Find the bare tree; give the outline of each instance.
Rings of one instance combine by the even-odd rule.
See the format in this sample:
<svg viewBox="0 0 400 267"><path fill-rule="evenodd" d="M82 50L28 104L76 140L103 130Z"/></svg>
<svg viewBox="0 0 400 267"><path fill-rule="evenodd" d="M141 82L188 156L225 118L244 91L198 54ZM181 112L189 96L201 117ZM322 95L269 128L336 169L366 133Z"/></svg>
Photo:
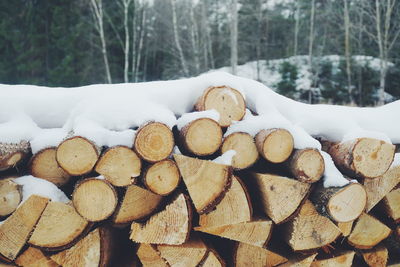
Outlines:
<svg viewBox="0 0 400 267"><path fill-rule="evenodd" d="M175 44L178 51L184 75L188 77L189 73L187 65L182 48L180 41L178 30L177 20L176 9L176 0L169 0L171 1L172 11L172 16L173 28Z"/></svg>
<svg viewBox="0 0 400 267"><path fill-rule="evenodd" d="M263 12L262 5L264 1L265 0L258 0L257 4L257 8L258 8L256 12L257 24L257 33L256 48L257 68L257 80L260 81L261 75L260 76L261 68L260 64L261 50L261 44L262 26Z"/></svg>
<svg viewBox="0 0 400 267"><path fill-rule="evenodd" d="M237 11L238 0L232 0L231 5L231 24L230 28L231 44L231 62L232 74L236 74L237 72L238 51L237 45L238 39L238 9Z"/></svg>
<svg viewBox="0 0 400 267"><path fill-rule="evenodd" d="M112 79L111 77L107 51L105 35L104 33L103 20L104 14L103 9L102 0L90 0L91 12L92 15L94 20L95 26L96 29L99 35L101 44L101 49L103 57L105 68L106 74L106 78L108 83L112 83Z"/></svg>
<svg viewBox="0 0 400 267"><path fill-rule="evenodd" d="M137 82L138 82L139 72L139 67L141 59L143 45L146 28L145 26L146 24L146 8L144 5L142 8L142 17L140 29L140 34L138 46L136 53L137 57L136 58L135 77L134 81Z"/></svg>
<svg viewBox="0 0 400 267"><path fill-rule="evenodd" d="M348 0L343 0L344 2L344 19L345 39L345 53L346 65L347 83L349 98L349 102L354 105L354 102L352 94L352 90L351 71L351 64L350 43L350 18L349 13Z"/></svg>
<svg viewBox="0 0 400 267"><path fill-rule="evenodd" d="M314 81L313 66L313 55L314 35L314 31L315 11L315 0L312 0L311 5L310 25L309 38L309 51L308 56L309 70L311 74L311 82L309 90L309 96L308 94L309 99L308 100L310 104L312 101Z"/></svg>
<svg viewBox="0 0 400 267"><path fill-rule="evenodd" d="M122 6L124 15L124 28L125 38L124 51L124 81L126 84L129 80L128 79L129 59L129 52L130 40L128 24L128 18L129 7L131 3L131 0L120 0L119 4Z"/></svg>
<svg viewBox="0 0 400 267"><path fill-rule="evenodd" d="M200 55L199 48L198 28L197 23L194 14L194 9L195 5L193 0L191 0L190 3L190 22L191 26L190 33L190 37L193 54L195 71L197 75L200 71L200 64L199 53Z"/></svg>
<svg viewBox="0 0 400 267"><path fill-rule="evenodd" d="M296 3L295 21L294 38L294 49L293 54L295 57L298 53L298 38L300 23L300 0L297 0Z"/></svg>

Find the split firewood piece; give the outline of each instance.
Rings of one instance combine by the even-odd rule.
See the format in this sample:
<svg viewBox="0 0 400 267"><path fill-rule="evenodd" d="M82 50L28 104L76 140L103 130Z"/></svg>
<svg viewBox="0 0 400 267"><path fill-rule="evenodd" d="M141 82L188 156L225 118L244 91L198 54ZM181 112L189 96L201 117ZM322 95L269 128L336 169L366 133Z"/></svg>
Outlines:
<svg viewBox="0 0 400 267"><path fill-rule="evenodd" d="M222 143L222 130L220 125L215 121L209 118L199 118L189 123L183 127L180 131L180 139L185 149L189 152L195 155L202 156L210 155L216 152L220 147Z"/></svg>
<svg viewBox="0 0 400 267"><path fill-rule="evenodd" d="M242 132L235 132L225 137L221 148L221 152L224 153L230 150L236 151L235 155L232 159L232 168L239 170L247 168L251 166L256 162L259 157L259 155L254 139L250 134Z"/></svg>
<svg viewBox="0 0 400 267"><path fill-rule="evenodd" d="M159 195L155 194L150 191L135 185L127 186L127 189L122 199L122 201L115 214L113 221L116 224L123 224L131 222L135 220L140 220L148 216L154 212L160 204L163 198Z"/></svg>
<svg viewBox="0 0 400 267"><path fill-rule="evenodd" d="M22 248L25 244L36 224L49 201L49 199L35 195L32 195L23 203L17 208L15 212L8 217L0 226L0 255L9 260L14 260Z"/></svg>
<svg viewBox="0 0 400 267"><path fill-rule="evenodd" d="M325 246L333 242L341 233L339 228L331 221L328 218L321 215L317 212L311 201L307 200L301 207L298 215L297 215L285 225L285 234L284 238L294 251L303 251L315 249Z"/></svg>
<svg viewBox="0 0 400 267"><path fill-rule="evenodd" d="M386 267L388 259L388 252L387 248L382 245L378 245L370 250L364 251L361 252L363 258L366 263L371 267Z"/></svg>
<svg viewBox="0 0 400 267"><path fill-rule="evenodd" d="M268 220L261 220L257 221L247 222L229 225L215 226L208 227L204 226L195 227L195 230L214 235L241 242L249 244L254 246L265 247L269 240L271 235L272 229L272 221Z"/></svg>
<svg viewBox="0 0 400 267"><path fill-rule="evenodd" d="M73 176L77 176L84 175L92 171L95 165L98 160L100 154L100 150L94 143L83 137L76 136L67 139L62 142L58 147L56 151L56 159L59 165L69 174Z"/></svg>
<svg viewBox="0 0 400 267"><path fill-rule="evenodd" d="M349 236L352 230L353 225L354 221L349 221L351 222L341 222L337 223L337 227L339 228L342 233L342 236L346 237Z"/></svg>
<svg viewBox="0 0 400 267"><path fill-rule="evenodd" d="M192 216L188 200L184 194L179 194L176 199L163 210L149 218L144 224L133 222L131 226L131 230L130 239L135 242L150 244L160 244L179 245L184 243L188 239L191 228L191 222Z"/></svg>
<svg viewBox="0 0 400 267"><path fill-rule="evenodd" d="M267 249L255 246L250 245L245 243L238 243L233 253L234 263L235 266L240 267L246 266L247 267L257 267L261 266L270 267L277 266L288 261L287 258L272 251Z"/></svg>
<svg viewBox="0 0 400 267"><path fill-rule="evenodd" d="M275 163L281 163L287 160L292 153L294 146L294 141L293 137L290 132L284 129L276 128L266 129L262 130L256 135L255 140L257 148L261 156L270 162Z"/></svg>
<svg viewBox="0 0 400 267"><path fill-rule="evenodd" d="M5 180L0 180L0 217L7 216L14 212L16 210L22 199L21 190L20 191L20 186L12 181L12 179L3 179Z"/></svg>
<svg viewBox="0 0 400 267"><path fill-rule="evenodd" d="M179 184L180 180L180 175L179 170L176 164L173 160L168 159L152 164L146 171L143 176L143 180L145 185L148 189L156 194L164 196L170 194L176 189Z"/></svg>
<svg viewBox="0 0 400 267"><path fill-rule="evenodd" d="M210 161L198 159L176 154L173 155L176 162L194 205L198 213L201 214L211 211L223 198L226 192L230 188L232 177L232 170L230 166L220 164Z"/></svg>
<svg viewBox="0 0 400 267"><path fill-rule="evenodd" d="M56 147L50 147L52 148L47 148L40 151L35 154L32 158L29 164L29 170L31 175L35 177L41 178L51 182L60 187L64 185L69 181L71 176L60 167L56 159Z"/></svg>
<svg viewBox="0 0 400 267"><path fill-rule="evenodd" d="M367 193L367 199L366 212L368 212L386 196L396 185L400 183L400 166L396 166L388 170L383 176L373 179L364 179L362 182Z"/></svg>
<svg viewBox="0 0 400 267"><path fill-rule="evenodd" d="M170 266L160 255L159 251L157 250L155 245L140 243L138 249L137 254L139 259L144 267L166 267Z"/></svg>
<svg viewBox="0 0 400 267"><path fill-rule="evenodd" d="M149 162L154 163L166 159L172 152L175 143L174 142L173 134L170 128L166 125L162 123L156 122L151 122L139 128L136 134L134 142L134 148L138 155L143 159Z"/></svg>
<svg viewBox="0 0 400 267"><path fill-rule="evenodd" d="M209 252L202 264L201 266L204 267L225 267L226 265L225 261L223 260L215 250L211 249L209 249Z"/></svg>
<svg viewBox="0 0 400 267"><path fill-rule="evenodd" d="M383 200L383 204L387 214L397 223L400 223L400 188L396 188L398 189L393 190L385 196Z"/></svg>
<svg viewBox="0 0 400 267"><path fill-rule="evenodd" d="M26 141L22 141L19 143L0 143L0 171L3 171L14 167L24 159L29 154L30 150L30 143Z"/></svg>
<svg viewBox="0 0 400 267"><path fill-rule="evenodd" d="M242 181L238 177L232 176L232 184L230 188L225 195L221 202L216 206L214 210L208 213L200 215L199 220L199 225L204 227L227 225L251 221L252 217L252 206L250 200L249 195Z"/></svg>
<svg viewBox="0 0 400 267"><path fill-rule="evenodd" d="M66 267L70 267L83 266L87 267L94 266L109 266L108 264L110 260L112 255L112 251L111 247L113 244L112 234L110 230L106 227L101 227L94 230L70 248L62 251L58 253L51 256L51 259L61 266Z"/></svg>
<svg viewBox="0 0 400 267"><path fill-rule="evenodd" d="M59 265L55 262L45 255L44 255L42 251L37 248L32 247L28 247L23 253L19 255L15 261L15 262L18 266L27 267L58 267Z"/></svg>
<svg viewBox="0 0 400 267"><path fill-rule="evenodd" d="M200 111L214 109L219 112L220 116L219 120L219 124L223 127L227 127L231 125L233 121L240 121L244 117L246 110L246 106L245 101L241 93L235 89L227 86L218 86L216 87L210 87L205 90L195 105L195 110Z"/></svg>
<svg viewBox="0 0 400 267"><path fill-rule="evenodd" d="M71 246L85 233L89 226L89 222L80 216L71 205L59 202L50 202L46 207L29 240L29 244L36 247L50 251L55 250L61 250Z"/></svg>
<svg viewBox="0 0 400 267"><path fill-rule="evenodd" d="M322 259L318 259L314 261L311 265L311 267L351 267L354 258L355 252L353 251L347 251L347 252L340 254L342 255L332 257L330 258Z"/></svg>
<svg viewBox="0 0 400 267"><path fill-rule="evenodd" d="M367 200L366 192L363 186L358 183L350 183L342 187L335 187L325 188L321 182L313 191L310 198L317 209L321 214L329 216L333 220L337 222L349 222L354 220L359 217L365 208Z"/></svg>
<svg viewBox="0 0 400 267"><path fill-rule="evenodd" d="M394 158L395 150L395 146L380 140L369 138L359 138L357 139L348 141L333 145L329 148L329 153L338 168L347 175L354 177L354 176L366 178L373 178L381 176L385 174L389 168Z"/></svg>
<svg viewBox="0 0 400 267"><path fill-rule="evenodd" d="M296 211L308 194L311 185L309 183L305 183L285 177L276 175L268 174L253 173L250 177L255 184L256 196L264 212L277 224L284 222Z"/></svg>
<svg viewBox="0 0 400 267"><path fill-rule="evenodd" d="M348 238L348 243L353 246L360 249L370 249L389 236L391 232L391 229L381 222L375 218L368 214L363 213L358 219L351 233Z"/></svg>
<svg viewBox="0 0 400 267"><path fill-rule="evenodd" d="M281 265L278 266L283 267L310 267L314 260L317 255L317 253L313 253L315 254L307 255L296 255L292 257L289 258L289 261Z"/></svg>
<svg viewBox="0 0 400 267"><path fill-rule="evenodd" d="M81 216L89 221L94 222L105 220L113 214L116 208L118 201L117 193L113 187L110 183L104 180L93 178L89 178L77 183L75 187L74 191L72 195L72 201L74 206L77 211Z"/></svg>
<svg viewBox="0 0 400 267"><path fill-rule="evenodd" d="M158 245L157 249L159 252L161 257L166 260L167 263L171 266L194 267L198 266L206 256L208 251L207 247L201 239L197 235L192 235L188 241L183 244L178 246L168 245Z"/></svg>
<svg viewBox="0 0 400 267"><path fill-rule="evenodd" d="M95 169L96 172L104 176L106 180L110 182L113 186L127 186L135 183L135 178L139 176L141 172L141 167L142 165L141 160L133 150L128 147L124 146L117 146L109 148L105 151L97 163Z"/></svg>
<svg viewBox="0 0 400 267"><path fill-rule="evenodd" d="M325 169L325 165L324 160L321 154L317 149L312 149L311 148L307 149L295 150L292 154L287 163L290 171L293 176L301 182L312 183L319 181L324 173Z"/></svg>

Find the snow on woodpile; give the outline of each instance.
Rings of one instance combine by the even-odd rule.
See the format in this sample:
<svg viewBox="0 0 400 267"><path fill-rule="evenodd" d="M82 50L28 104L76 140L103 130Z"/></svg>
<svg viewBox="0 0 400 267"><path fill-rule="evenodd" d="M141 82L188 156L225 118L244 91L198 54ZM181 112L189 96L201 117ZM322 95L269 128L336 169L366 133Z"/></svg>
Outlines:
<svg viewBox="0 0 400 267"><path fill-rule="evenodd" d="M233 123L227 130L225 135L236 132L245 132L255 136L261 129L284 128L293 135L295 149L314 148L320 150L321 146L316 137L334 142L364 137L371 137L394 143L400 143L400 124L396 123L400 109L400 101L375 108L362 108L326 105L310 105L294 101L278 94L262 84L256 81L220 72L214 72L187 79L130 84L94 85L72 88L53 88L25 85L0 85L0 98L3 102L0 106L0 143L18 143L23 140L30 141L34 153L44 148L58 145L70 133L85 137L100 146L109 146L122 145L131 146L138 127L149 121L164 122L171 130L175 125L179 128L195 119L204 117L218 120L219 116L218 111L207 111L192 113L194 105L205 89L211 86L228 86L237 89L245 100L248 111L243 120ZM332 162L329 154L323 154L326 167L325 174L325 186L342 186L346 181Z"/></svg>

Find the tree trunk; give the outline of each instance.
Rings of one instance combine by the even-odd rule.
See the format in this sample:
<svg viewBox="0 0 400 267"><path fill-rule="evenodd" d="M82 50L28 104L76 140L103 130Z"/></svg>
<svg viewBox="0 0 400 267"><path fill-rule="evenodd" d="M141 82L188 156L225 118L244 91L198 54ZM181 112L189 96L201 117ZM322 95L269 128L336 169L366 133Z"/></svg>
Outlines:
<svg viewBox="0 0 400 267"><path fill-rule="evenodd" d="M236 75L237 73L238 52L238 46L237 48L238 40L238 12L237 8L238 4L238 0L231 0L231 8L230 12L231 20L230 24L231 54L231 64L232 74Z"/></svg>
<svg viewBox="0 0 400 267"><path fill-rule="evenodd" d="M185 76L189 76L189 72L186 61L184 55L183 50L181 46L178 29L178 25L176 11L176 0L169 0L171 1L172 11L172 17L174 36L175 42L179 55L180 60L181 62L183 73Z"/></svg>
<svg viewBox="0 0 400 267"><path fill-rule="evenodd" d="M194 61L195 70L195 74L199 74L200 72L200 62L199 57L200 53L198 45L199 41L197 31L198 33L198 28L196 20L194 16L194 5L195 5L193 0L191 0L189 13L190 19L191 28L190 31L190 36L192 48Z"/></svg>
<svg viewBox="0 0 400 267"><path fill-rule="evenodd" d="M135 82L138 82L139 73L139 69L141 58L143 44L144 40L146 20L146 7L143 7L142 16L141 28L140 35L139 43L137 51L136 65L135 70Z"/></svg>
<svg viewBox="0 0 400 267"><path fill-rule="evenodd" d="M302 0L297 0L296 3L295 23L294 36L294 47L293 56L297 56L298 52L298 38L300 22L300 1Z"/></svg>
<svg viewBox="0 0 400 267"><path fill-rule="evenodd" d="M351 71L351 64L350 43L350 18L349 13L348 0L344 0L344 17L345 37L345 51L346 65L347 83L349 98L349 102L350 104L354 104L354 102L352 92Z"/></svg>
<svg viewBox="0 0 400 267"><path fill-rule="evenodd" d="M311 75L310 80L311 78L311 84L310 84L308 102L311 104L313 100L313 89L314 83L313 64L313 54L314 34L314 30L315 10L315 0L312 0L311 5L310 27L309 38L308 59L309 67L309 71Z"/></svg>

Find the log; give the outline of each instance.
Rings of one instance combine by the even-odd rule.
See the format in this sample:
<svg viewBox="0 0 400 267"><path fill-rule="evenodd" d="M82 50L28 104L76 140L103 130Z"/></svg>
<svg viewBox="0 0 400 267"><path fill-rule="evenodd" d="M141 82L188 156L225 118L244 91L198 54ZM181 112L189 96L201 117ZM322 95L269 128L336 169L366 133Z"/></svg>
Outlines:
<svg viewBox="0 0 400 267"><path fill-rule="evenodd" d="M12 179L2 179L4 180L0 180L0 217L7 216L14 212L16 210L22 199L22 195L21 193L20 186L12 181Z"/></svg>
<svg viewBox="0 0 400 267"><path fill-rule="evenodd" d="M261 156L268 161L274 163L281 163L287 160L292 153L294 146L294 141L293 137L290 132L284 129L273 128L271 129L266 129L262 130L257 134L255 138L256 146Z"/></svg>
<svg viewBox="0 0 400 267"><path fill-rule="evenodd" d="M203 262L201 266L204 267L225 267L226 265L225 261L221 258L215 250L210 249L208 254Z"/></svg>
<svg viewBox="0 0 400 267"><path fill-rule="evenodd" d="M393 190L384 197L382 202L384 206L385 210L389 217L395 221L396 223L400 223L400 188L398 188Z"/></svg>
<svg viewBox="0 0 400 267"><path fill-rule="evenodd" d="M246 106L245 101L241 93L235 89L227 86L214 86L206 89L195 105L195 110L200 111L214 109L219 112L220 116L218 123L222 126L220 127L227 127L231 125L233 121L240 121L244 117L246 110Z"/></svg>
<svg viewBox="0 0 400 267"><path fill-rule="evenodd" d="M211 211L224 197L231 184L232 176L232 171L231 167L210 161L193 158L181 155L174 154L174 158L187 188L191 199L198 213L201 214Z"/></svg>
<svg viewBox="0 0 400 267"><path fill-rule="evenodd" d="M144 267L166 267L171 266L162 258L161 258L160 254L157 249L155 245L140 243L138 249L137 254L143 266Z"/></svg>
<svg viewBox="0 0 400 267"><path fill-rule="evenodd" d="M27 267L58 267L59 265L55 262L45 255L44 255L42 251L37 248L32 247L28 247L27 249L16 258L15 262L18 266Z"/></svg>
<svg viewBox="0 0 400 267"><path fill-rule="evenodd" d="M23 203L17 208L15 212L8 217L0 226L0 254L4 258L10 260L14 260L25 244L49 201L49 199L35 195L32 195Z"/></svg>
<svg viewBox="0 0 400 267"><path fill-rule="evenodd" d="M360 249L370 249L389 236L391 232L391 229L381 222L375 218L368 214L363 213L357 220L353 229L351 233L348 238L348 243L353 246Z"/></svg>
<svg viewBox="0 0 400 267"><path fill-rule="evenodd" d="M184 194L179 194L165 209L153 215L143 224L132 222L131 229L130 239L135 242L150 244L159 244L180 245L188 240L191 227L191 223L192 215L188 201L188 200Z"/></svg>
<svg viewBox="0 0 400 267"><path fill-rule="evenodd" d="M247 244L243 243L239 243L235 248L233 255L234 261L234 266L240 267L244 266L251 267L261 267L259 266L270 267L277 266L288 261L288 259L270 250Z"/></svg>
<svg viewBox="0 0 400 267"><path fill-rule="evenodd" d="M16 166L26 158L30 151L30 146L29 142L25 141L21 141L20 143L1 143L0 141L0 171L4 171L8 169L13 168Z"/></svg>
<svg viewBox="0 0 400 267"><path fill-rule="evenodd" d="M337 227L339 228L342 233L342 236L346 237L349 236L352 230L353 225L354 221L349 221L351 222L341 222L337 223Z"/></svg>
<svg viewBox="0 0 400 267"><path fill-rule="evenodd" d="M141 167L142 165L141 160L133 150L125 146L116 146L110 148L105 151L97 163L95 169L95 171L105 177L105 179L115 186L127 186L132 184L136 182L135 178L139 176L141 172Z"/></svg>
<svg viewBox="0 0 400 267"><path fill-rule="evenodd" d="M135 185L127 186L127 189L122 199L122 201L114 215L113 220L114 224L125 224L136 220L140 220L147 217L156 211L162 200L162 197L147 190Z"/></svg>
<svg viewBox="0 0 400 267"><path fill-rule="evenodd" d="M100 150L94 143L83 137L78 136L74 136L65 140L57 147L56 154L56 159L61 168L65 171L70 175L75 176L79 176L84 175L90 173L93 169L98 159L100 154Z"/></svg>
<svg viewBox="0 0 400 267"><path fill-rule="evenodd" d="M269 174L252 173L249 178L254 185L251 189L254 189L254 194L263 211L277 224L283 223L292 216L309 193L311 184L301 182L296 180L281 176Z"/></svg>
<svg viewBox="0 0 400 267"><path fill-rule="evenodd" d="M31 159L28 166L30 174L35 177L41 178L53 183L59 187L67 184L70 180L71 176L60 167L56 159L56 147L51 147L42 150L36 153Z"/></svg>
<svg viewBox="0 0 400 267"><path fill-rule="evenodd" d="M342 187L335 187L325 188L322 183L319 183L311 195L310 198L316 208L321 214L329 216L334 222L351 222L360 216L365 209L367 200L366 192L363 186L358 183L350 183Z"/></svg>
<svg viewBox="0 0 400 267"><path fill-rule="evenodd" d="M176 164L173 160L168 159L152 164L146 171L143 176L143 183L145 184L146 188L156 194L163 196L169 195L171 193L177 188L180 182L180 175L179 170Z"/></svg>
<svg viewBox="0 0 400 267"><path fill-rule="evenodd" d="M326 217L319 215L311 201L307 200L301 207L299 213L294 218L284 225L284 239L294 251L305 251L317 249L332 243L341 233L335 224Z"/></svg>
<svg viewBox="0 0 400 267"><path fill-rule="evenodd" d="M80 216L71 205L59 202L50 202L46 207L33 232L28 242L31 246L50 251L62 250L71 247L82 236L86 233L90 226L88 221Z"/></svg>
<svg viewBox="0 0 400 267"><path fill-rule="evenodd" d="M380 140L368 138L360 138L348 141L333 145L328 151L336 165L342 172L352 177L373 178L381 176L385 174L389 168L394 158L395 150L395 146Z"/></svg>
<svg viewBox="0 0 400 267"><path fill-rule="evenodd" d="M215 121L209 118L200 118L195 120L184 126L181 130L179 134L181 143L182 143L185 150L191 154L199 156L205 156L214 154L220 147L222 143L222 130L219 124Z"/></svg>
<svg viewBox="0 0 400 267"><path fill-rule="evenodd" d="M247 133L241 132L236 132L231 134L224 138L223 143L221 149L222 154L230 150L236 151L235 155L232 159L232 167L237 170L245 169L250 167L259 159L259 154L253 137Z"/></svg>
<svg viewBox="0 0 400 267"><path fill-rule="evenodd" d="M364 251L361 252L363 258L366 263L371 267L384 267L387 265L388 257L388 250L382 245L378 245L370 250Z"/></svg>
<svg viewBox="0 0 400 267"><path fill-rule="evenodd" d="M320 179L324 173L325 169L325 165L324 160L321 154L317 149L312 149L310 148L308 149L295 150L290 157L287 162L287 164L292 175L298 180L302 182L310 183L314 183L320 180Z"/></svg>
<svg viewBox="0 0 400 267"><path fill-rule="evenodd" d="M296 255L289 258L288 262L285 263L281 265L278 266L283 267L310 267L314 260L317 255L317 253L313 253L315 254L307 255Z"/></svg>
<svg viewBox="0 0 400 267"><path fill-rule="evenodd" d="M311 265L311 267L351 267L354 258L355 252L353 251L348 251L338 256L334 256L329 258L323 259L318 259L314 261Z"/></svg>
<svg viewBox="0 0 400 267"><path fill-rule="evenodd" d="M110 183L104 180L93 178L89 178L81 181L77 183L73 192L72 197L72 201L74 206L76 210L82 217L91 222L96 222L104 220L111 216L114 212L116 208L118 201L117 193L113 187Z"/></svg>
<svg viewBox="0 0 400 267"><path fill-rule="evenodd" d="M51 259L61 266L65 267L88 266L110 266L109 263L113 252L112 247L115 241L113 239L112 232L106 227L99 227L94 230L69 249L64 250L58 253L51 256Z"/></svg>
<svg viewBox="0 0 400 267"><path fill-rule="evenodd" d="M381 201L388 193L394 189L396 185L400 183L400 166L396 166L391 168L382 176L377 178L371 179L363 179L362 183L367 193L367 199L366 212L371 211L373 207Z"/></svg>
<svg viewBox="0 0 400 267"><path fill-rule="evenodd" d="M247 222L228 225L216 226L209 226L211 227L203 226L195 227L195 230L198 231L218 236L232 240L237 241L255 246L261 247L265 247L269 241L272 231L272 222L269 220L259 220L257 221Z"/></svg>
<svg viewBox="0 0 400 267"><path fill-rule="evenodd" d="M249 196L247 190L242 181L238 177L234 176L232 178L232 184L230 188L225 195L221 202L216 206L214 210L209 213L203 214L199 216L199 225L208 227L213 226L218 226L234 224L238 223L251 221L252 217L252 208Z"/></svg>
<svg viewBox="0 0 400 267"><path fill-rule="evenodd" d="M144 160L153 163L166 159L172 152L174 145L175 145L172 131L168 126L162 123L156 122L151 122L139 128L136 134L134 142L134 149L139 156Z"/></svg>

